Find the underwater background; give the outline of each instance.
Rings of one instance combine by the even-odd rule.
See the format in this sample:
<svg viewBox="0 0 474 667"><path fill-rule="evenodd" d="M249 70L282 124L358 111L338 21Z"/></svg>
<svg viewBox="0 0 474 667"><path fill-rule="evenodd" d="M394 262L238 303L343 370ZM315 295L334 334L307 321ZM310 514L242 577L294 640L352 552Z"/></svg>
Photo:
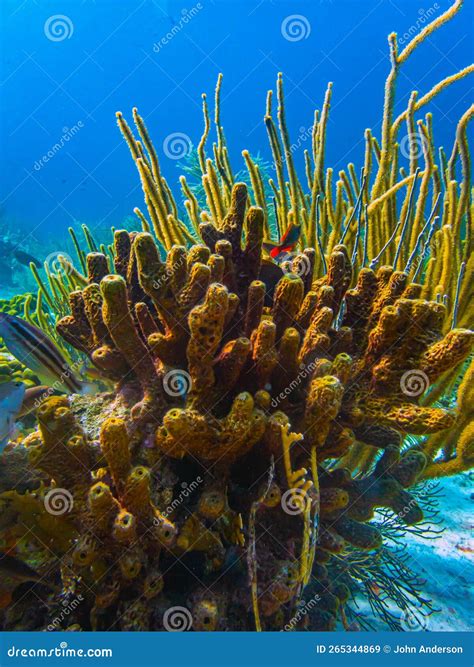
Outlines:
<svg viewBox="0 0 474 667"><path fill-rule="evenodd" d="M411 0L316 0L305 2L270 0L204 0L198 3L182 3L176 0L90 1L3 0L1 4L0 49L3 109L0 120L1 152L1 230L17 236L21 246L47 256L50 251L71 251L66 227L84 222L97 231L120 227L143 197L114 118L117 110L127 113L136 105L145 119L159 149L178 135L174 152L163 156L162 171L174 189L179 192L177 158L199 142L202 132L201 93L212 96L218 73L223 72L222 117L235 170L243 168L242 149L269 161L270 151L263 121L266 93L281 70L285 78L288 121L294 141L302 145L293 155L300 174L304 171L303 151L307 146L314 110L322 107L327 81L335 82L328 129L327 162L336 172L352 161L360 165L364 151L364 129L370 126L376 135L380 129L384 82L388 71L387 34L397 31L401 46L450 5L449 0L422 3ZM404 111L411 89L429 90L436 82L472 62L473 3L465 3L461 20L451 22L432 35L400 72L395 112ZM438 146L451 146L457 122L473 91L468 77L443 91L432 105ZM283 20L294 15L304 17L295 21L295 33L284 34ZM56 33L48 34L47 19L62 15Z"/></svg>
<svg viewBox="0 0 474 667"><path fill-rule="evenodd" d="M0 552L15 554L8 591L0 587L0 623L5 629L166 629L168 611L185 609L183 622L197 629L317 629L468 630L473 628L472 468L474 435L472 423L472 218L469 213L469 152L472 86L465 70L473 58L473 2L455 1L463 10L426 37L397 71L396 98L387 104L390 64L388 35L396 31L398 54L454 4L452 0L311 0L201 0L184 4L177 0L3 0L0 9L0 174L0 390L7 375L35 392L40 381L54 387L30 413L11 409L21 426L2 432L0 468ZM401 123L383 170L383 120L406 112L413 89L423 94L460 71L418 114L417 135ZM207 191L201 184L202 159L197 149L203 133L203 93L207 94L209 121L217 108L226 134L208 140ZM58 371L45 381L32 360L38 351ZM23 320L21 355L10 354L9 338ZM62 490L67 512L51 512L46 499ZM295 487L306 503L286 510L282 501ZM275 161L275 142L285 146L285 122L292 147ZM325 167L333 168L336 197L322 181ZM245 171L246 162L266 181L261 191ZM51 339L69 364L65 383ZM30 613L32 582L39 588L40 605ZM10 395L0 394L0 418L10 409ZM420 168L428 164L429 181L416 188ZM228 252L241 273L220 266ZM100 547L90 536L91 515L97 522ZM425 387L403 386L412 371ZM34 538L17 535L15 525L27 525ZM185 208L179 177L188 178ZM71 619L61 617L61 606L72 606ZM280 541L276 552L269 536L273 528ZM302 590L317 601L306 609ZM267 90L274 89L271 123ZM279 137L270 147L267 130L277 132ZM278 180L284 162L289 184ZM226 312L210 339L206 332ZM225 462L217 468L214 444ZM265 216L246 204L263 204ZM184 335L172 320L186 321ZM23 353L30 336L38 344ZM77 472L75 456L87 470ZM333 82L330 106L326 84ZM205 431L207 416L215 431ZM313 131L315 108L321 111Z"/></svg>

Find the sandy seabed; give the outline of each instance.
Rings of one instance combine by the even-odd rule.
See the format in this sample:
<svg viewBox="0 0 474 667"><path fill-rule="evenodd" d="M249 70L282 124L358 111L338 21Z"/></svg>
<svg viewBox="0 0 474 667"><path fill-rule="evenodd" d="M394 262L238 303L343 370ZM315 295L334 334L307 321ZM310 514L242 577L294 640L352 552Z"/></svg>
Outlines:
<svg viewBox="0 0 474 667"><path fill-rule="evenodd" d="M435 539L425 539L411 533L407 534L406 553L411 570L425 581L422 587L423 597L431 599L433 606L437 611L423 619L423 626L415 629L430 631L474 631L474 625L474 478L474 471L439 479L439 504L438 508L440 525L445 530ZM387 631L387 626L378 619L374 619L373 614L366 600L356 598L358 606L357 612L367 617L376 630ZM392 612L397 613L394 607Z"/></svg>

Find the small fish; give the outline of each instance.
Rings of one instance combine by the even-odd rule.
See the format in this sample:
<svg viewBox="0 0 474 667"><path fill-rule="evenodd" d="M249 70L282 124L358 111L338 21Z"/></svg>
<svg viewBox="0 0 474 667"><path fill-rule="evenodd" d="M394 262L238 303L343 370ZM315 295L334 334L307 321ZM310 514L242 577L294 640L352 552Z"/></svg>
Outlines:
<svg viewBox="0 0 474 667"><path fill-rule="evenodd" d="M0 552L0 572L11 579L18 582L31 581L39 581L41 578L39 574L21 560L4 552Z"/></svg>
<svg viewBox="0 0 474 667"><path fill-rule="evenodd" d="M99 370L93 366L87 365L83 365L80 370L80 374L94 380L102 382L106 382L106 381Z"/></svg>
<svg viewBox="0 0 474 667"><path fill-rule="evenodd" d="M381 589L375 581L369 581L368 585L372 591L376 596L380 596L381 590Z"/></svg>
<svg viewBox="0 0 474 667"><path fill-rule="evenodd" d="M265 306L271 306L272 304L273 295L276 285L283 276L285 274L279 264L268 258L264 258L261 262L259 278L266 285L265 296Z"/></svg>
<svg viewBox="0 0 474 667"><path fill-rule="evenodd" d="M54 590L58 587L44 580L42 576L25 563L19 559L4 552L0 552L0 573L2 574L2 578L5 577L18 584L24 582L39 582Z"/></svg>
<svg viewBox="0 0 474 667"><path fill-rule="evenodd" d="M14 429L16 417L21 408L25 392L25 385L20 382L7 382L0 384L0 452L7 443Z"/></svg>
<svg viewBox="0 0 474 667"><path fill-rule="evenodd" d="M274 260L278 262L279 259L287 259L288 253L292 252L299 240L301 232L301 226L299 225L290 224L288 228L283 235L279 243L269 242L265 242L262 244L264 248Z"/></svg>
<svg viewBox="0 0 474 667"><path fill-rule="evenodd" d="M236 573L243 570L242 565L240 552L238 547L234 546L231 546L227 549L223 566L226 571L234 571Z"/></svg>
<svg viewBox="0 0 474 667"><path fill-rule="evenodd" d="M35 257L28 253L21 250L15 249L13 252L14 257L16 258L19 263L25 266L30 266L30 264L34 264L36 268L41 268L41 264Z"/></svg>
<svg viewBox="0 0 474 667"><path fill-rule="evenodd" d="M25 390L23 401L19 412L18 413L18 418L24 417L36 409L47 398L51 395L51 391L49 387L45 385L39 385L34 387L30 387Z"/></svg>
<svg viewBox="0 0 474 667"><path fill-rule="evenodd" d="M51 386L66 393L89 393L91 390L89 385L80 381L76 376L58 349L46 334L38 328L18 317L4 313L0 313L0 335L3 339L5 346L14 357L37 375L44 384Z"/></svg>

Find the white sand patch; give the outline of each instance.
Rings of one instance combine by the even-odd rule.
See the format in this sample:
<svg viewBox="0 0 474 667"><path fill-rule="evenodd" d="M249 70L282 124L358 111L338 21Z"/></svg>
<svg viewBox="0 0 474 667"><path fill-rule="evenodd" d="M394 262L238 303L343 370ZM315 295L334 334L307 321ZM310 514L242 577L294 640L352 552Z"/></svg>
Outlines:
<svg viewBox="0 0 474 667"><path fill-rule="evenodd" d="M445 530L438 539L427 539L407 533L406 554L409 558L408 562L415 574L426 581L422 587L423 597L431 599L433 605L438 611L423 619L423 626L428 631L470 631L474 630L474 493L474 473L470 472L439 480L442 494L439 501L439 519ZM387 626L378 619L374 619L368 603L357 597L358 611L370 621L376 630L388 630ZM390 608L397 615L395 608Z"/></svg>

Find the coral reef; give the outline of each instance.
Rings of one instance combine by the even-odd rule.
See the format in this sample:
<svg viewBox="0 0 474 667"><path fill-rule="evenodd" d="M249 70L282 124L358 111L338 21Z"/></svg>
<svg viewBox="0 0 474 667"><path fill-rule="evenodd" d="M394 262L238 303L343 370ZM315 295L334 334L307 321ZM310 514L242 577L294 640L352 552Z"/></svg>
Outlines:
<svg viewBox="0 0 474 667"><path fill-rule="evenodd" d="M189 222L183 221L142 117L133 110L139 141L120 113L116 116L140 175L150 221L136 208L142 232L115 231L112 248L97 248L89 237L86 253L75 239L80 266L49 277L49 289L38 279L41 297L58 316L55 333L94 365L116 390L85 401L80 397L53 396L37 409L38 429L5 454L22 451L40 483L0 493L2 543L62 592L43 588L44 618L76 596L82 601L68 618L69 629L170 630L177 621L197 630L333 629L339 621L347 626L345 609L350 595L350 567L339 580L337 569L361 555L378 565L385 535L373 517L379 509L395 514L407 529L423 521L423 508L411 490L420 480L467 469L472 462L472 364L459 386L457 407L443 406L439 400L456 381L473 348L469 300L472 281L470 171L465 129L473 109L461 119L451 160L435 166L430 115L417 126L423 145L423 170L412 147L409 170L399 181L397 131L404 120L412 132L415 113L435 95L434 89L418 100L415 93L405 114L393 120L394 88L397 71L421 40L455 14L461 3L457 2L398 54L395 35L389 36L392 70L387 81L381 145L368 130L366 158L360 181L352 164L340 177L333 202L331 169L324 170L324 144L332 87L314 124L312 150L305 155L309 194L305 194L294 165L285 116L282 77L277 80L278 130L272 115L272 93L268 95L265 121L273 154L277 182L270 181L276 213L272 214L258 165L245 153L252 188L234 178L220 120L220 76L216 92L214 160L204 152L212 124L204 96L205 131L197 149L207 207L204 211L185 179L181 179ZM272 240L274 222L280 238L291 225L300 228L299 248L278 264L267 257L263 243ZM28 599L27 585L8 591L13 600L3 611L3 626L21 628L21 609ZM317 606L301 620L297 612L305 589L318 596ZM406 187L406 197L397 211L395 194ZM438 85L437 91L467 73L467 69ZM408 433L425 438L406 448ZM459 158L463 181L454 181Z"/></svg>
<svg viewBox="0 0 474 667"><path fill-rule="evenodd" d="M422 511L408 490L425 470L426 456L419 450L399 451L404 433L437 433L453 426L457 415L446 409L419 405L419 401L404 394L401 379L407 369L426 368L432 381L468 356L474 335L460 328L443 335L444 305L419 299L404 275L389 268L362 269L352 290L352 266L345 246L336 246L328 259L328 274L306 286L298 274L284 273L275 288L271 306L264 306L264 285L259 279L264 218L260 209L245 209L246 187L237 183L214 250L224 248L223 256L204 245L172 248L163 263L150 233L115 232L116 270L126 274L101 275L92 270L88 286L71 294L72 313L58 322L58 330L70 343L87 352L105 374L120 381L113 401L126 403L124 416L101 419L99 442L89 439L67 397L52 397L37 410L39 430L23 442L30 464L52 482L51 490L68 490L74 504L64 521L73 535L64 553L56 546L55 556L67 561L76 578L75 589L88 603L89 619L79 619L84 627L127 627L121 611L125 599L132 598L141 622L135 628L160 628L158 609L186 604L197 619L204 615L215 628L256 626L273 629L289 621L303 586L309 581L314 563L321 570L328 559L352 547L371 551L381 546L381 533L369 523L375 508L388 507L410 524L422 520ZM338 607L348 597L344 586L331 595L329 608L314 615L322 628L334 627ZM383 453L370 474L354 479L348 471L359 469L361 460L374 459L381 449ZM3 500L21 517L20 527L30 511L14 493ZM180 500L181 480L200 480L195 492ZM187 567L194 573L182 592L172 586L176 578L186 578ZM41 538L35 525L28 528L29 540ZM338 328L333 327L342 303L344 314ZM88 255L88 265L101 264L96 255ZM50 549L57 535L54 528L47 542ZM245 585L248 564L252 587ZM327 467L336 458L342 467ZM243 584L235 589L236 576ZM245 228L246 244L240 242Z"/></svg>

